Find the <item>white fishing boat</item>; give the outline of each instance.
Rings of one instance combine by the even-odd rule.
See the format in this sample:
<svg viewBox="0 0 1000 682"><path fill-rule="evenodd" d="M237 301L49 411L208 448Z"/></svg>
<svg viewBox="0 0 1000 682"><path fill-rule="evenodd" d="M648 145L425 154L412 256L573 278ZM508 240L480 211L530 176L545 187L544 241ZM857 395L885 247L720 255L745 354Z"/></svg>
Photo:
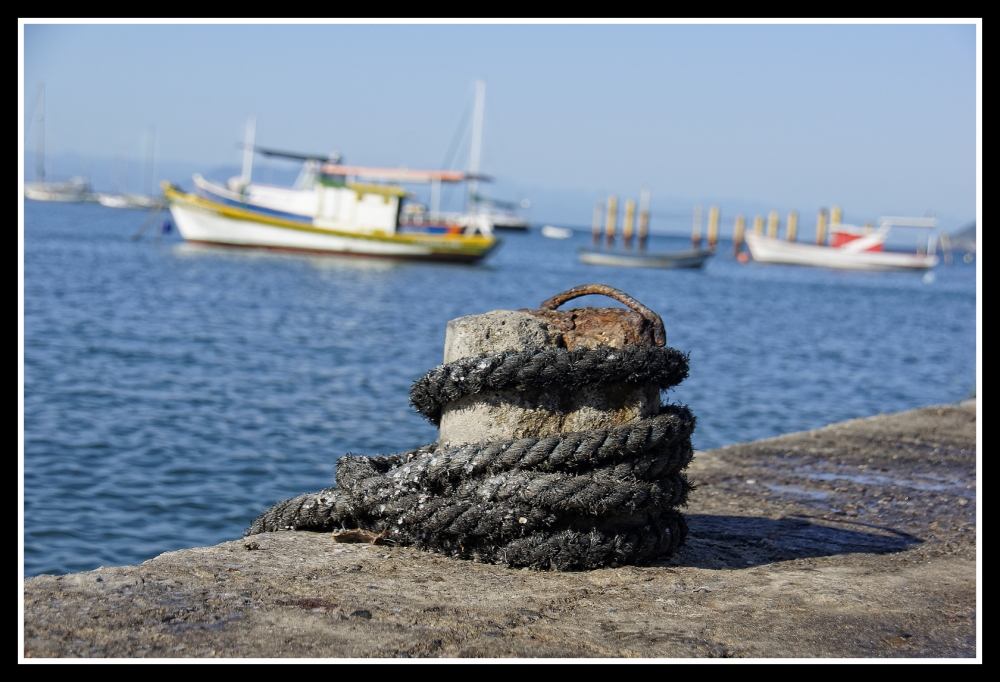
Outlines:
<svg viewBox="0 0 1000 682"><path fill-rule="evenodd" d="M878 227L869 231L857 226L844 224L835 224L830 227L832 239L830 245L791 242L753 232L747 233L745 239L752 258L758 262L802 265L837 269L860 270L924 270L937 266L939 259L934 252L935 241L929 239L929 247L926 252L903 252L886 250L885 246L889 232L894 227L910 227L928 229L936 227L936 220L928 218L881 217L878 221Z"/></svg>
<svg viewBox="0 0 1000 682"><path fill-rule="evenodd" d="M376 168L341 165L338 159L322 159L317 155L297 154L254 148L251 131L245 146L244 173L223 185L194 175L196 191L188 194L167 183L163 189L180 235L189 242L307 252L471 263L486 257L500 242L488 231L476 226L452 226L446 230L401 230L399 224L402 203L409 193L393 182L456 182L468 179L464 172ZM251 182L252 155L256 152L304 161L302 172L292 188Z"/></svg>

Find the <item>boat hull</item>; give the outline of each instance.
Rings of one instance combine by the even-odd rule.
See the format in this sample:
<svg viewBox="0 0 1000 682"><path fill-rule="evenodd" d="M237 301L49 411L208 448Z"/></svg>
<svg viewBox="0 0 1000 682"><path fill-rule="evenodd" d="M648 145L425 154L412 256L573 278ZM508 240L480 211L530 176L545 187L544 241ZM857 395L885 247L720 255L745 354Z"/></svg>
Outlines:
<svg viewBox="0 0 1000 682"><path fill-rule="evenodd" d="M472 263L482 259L498 244L497 240L480 236L404 234L355 234L318 227L306 222L298 222L220 204L169 189L170 210L181 236L189 242L332 255L349 255L414 260L424 260Z"/></svg>
<svg viewBox="0 0 1000 682"><path fill-rule="evenodd" d="M581 248L580 253L580 260L585 264L621 267L635 267L669 269L682 268L693 269L702 267L706 260L712 255L712 251L700 250L656 253L638 252L630 253Z"/></svg>
<svg viewBox="0 0 1000 682"><path fill-rule="evenodd" d="M53 202L76 203L87 201L88 195L87 190L71 187L44 185L30 185L26 184L24 188L24 196L29 199L37 201L48 201Z"/></svg>
<svg viewBox="0 0 1000 682"><path fill-rule="evenodd" d="M867 251L853 252L843 248L790 242L749 232L745 238L751 256L756 262L800 265L838 269L875 271L898 270L924 270L934 267L940 261L936 255L882 251Z"/></svg>

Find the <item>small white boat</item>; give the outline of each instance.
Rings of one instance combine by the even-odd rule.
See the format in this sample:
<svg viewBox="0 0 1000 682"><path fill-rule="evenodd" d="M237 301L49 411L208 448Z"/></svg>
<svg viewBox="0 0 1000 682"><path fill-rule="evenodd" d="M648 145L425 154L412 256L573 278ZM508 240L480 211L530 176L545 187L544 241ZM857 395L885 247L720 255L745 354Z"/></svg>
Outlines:
<svg viewBox="0 0 1000 682"><path fill-rule="evenodd" d="M24 183L24 196L29 199L39 201L70 202L80 202L87 201L91 196L91 187L89 181L81 177L71 178L67 183L48 183L44 182Z"/></svg>
<svg viewBox="0 0 1000 682"><path fill-rule="evenodd" d="M839 269L876 271L883 270L924 270L937 266L939 259L930 248L927 253L886 251L884 246L891 227L913 227L929 229L937 226L934 219L884 217L879 219L879 228L868 232L854 225L839 224L831 226L832 245L821 245L791 242L753 232L747 233L745 239L752 258L757 262L801 265Z"/></svg>
<svg viewBox="0 0 1000 682"><path fill-rule="evenodd" d="M620 267L635 267L669 269L678 268L700 268L712 254L711 250L697 249L687 251L667 252L653 252L639 251L633 252L620 250L598 249L582 247L579 249L581 262L592 265L598 265Z"/></svg>
<svg viewBox="0 0 1000 682"><path fill-rule="evenodd" d="M95 195L97 200L101 205L112 208L129 208L129 202L127 197L120 194L100 193Z"/></svg>
<svg viewBox="0 0 1000 682"><path fill-rule="evenodd" d="M573 231L569 228L565 228L548 225L546 225L541 228L541 234L545 237L553 239L567 239L573 236Z"/></svg>

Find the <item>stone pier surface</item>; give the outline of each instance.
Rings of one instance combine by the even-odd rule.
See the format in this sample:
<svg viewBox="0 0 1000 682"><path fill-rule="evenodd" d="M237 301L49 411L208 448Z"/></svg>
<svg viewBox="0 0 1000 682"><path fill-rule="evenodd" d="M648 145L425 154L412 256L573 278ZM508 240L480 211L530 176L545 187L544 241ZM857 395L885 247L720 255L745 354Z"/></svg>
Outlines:
<svg viewBox="0 0 1000 682"><path fill-rule="evenodd" d="M687 544L671 559L656 565L567 573L516 570L448 558L404 547L333 543L330 533L288 532L270 533L209 547L169 552L136 566L110 567L64 576L38 576L24 581L24 655L33 657L976 657L976 407L972 401L835 424L821 429L698 453L688 472L697 485L685 514L691 529Z"/></svg>

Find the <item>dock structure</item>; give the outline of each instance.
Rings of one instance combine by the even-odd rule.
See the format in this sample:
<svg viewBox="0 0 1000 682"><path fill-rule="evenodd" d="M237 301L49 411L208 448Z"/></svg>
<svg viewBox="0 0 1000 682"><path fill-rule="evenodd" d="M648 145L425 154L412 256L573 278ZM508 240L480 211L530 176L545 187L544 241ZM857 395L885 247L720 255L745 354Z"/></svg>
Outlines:
<svg viewBox="0 0 1000 682"><path fill-rule="evenodd" d="M24 657L246 658L433 657L699 657L974 658L978 656L976 554L976 409L975 400L844 422L811 431L696 453L689 471L700 482L685 513L689 527L688 543L668 562L566 573L509 569L391 545L335 542L331 534L300 531L272 532L206 547L169 552L136 566L104 567L82 573L28 578L24 583Z"/></svg>

